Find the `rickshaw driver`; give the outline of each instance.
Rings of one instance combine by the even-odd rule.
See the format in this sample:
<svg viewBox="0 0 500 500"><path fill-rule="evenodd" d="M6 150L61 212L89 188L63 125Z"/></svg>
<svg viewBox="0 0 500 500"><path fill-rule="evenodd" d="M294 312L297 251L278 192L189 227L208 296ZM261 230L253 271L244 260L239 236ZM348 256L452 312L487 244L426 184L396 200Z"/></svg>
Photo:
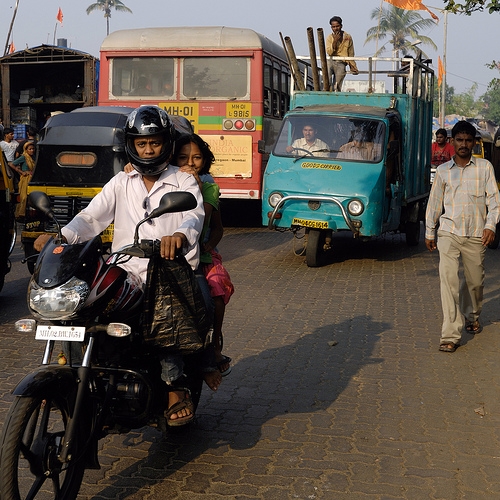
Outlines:
<svg viewBox="0 0 500 500"><path fill-rule="evenodd" d="M292 144L286 147L286 152L291 153L295 151L299 152L303 150L311 152L313 156L324 157L328 157L330 149L326 143L320 139L316 138L317 130L312 124L307 124L302 128L303 138L296 139Z"/></svg>
<svg viewBox="0 0 500 500"><path fill-rule="evenodd" d="M154 220L154 224L142 224L141 235L147 239L160 239L160 255L167 260L173 260L177 252L182 249L187 261L194 270L199 265L199 247L198 242L204 219L203 199L198 184L192 175L180 172L179 168L169 163L174 148L175 130L166 112L157 106L141 106L130 114L125 127L125 149L130 162L135 170L129 173L120 172L113 177L93 199L90 204L69 222L62 230L64 240L72 244L86 241L99 234L114 220L113 252L133 241L136 224L158 205L162 196L167 192L184 191L192 193L198 202L195 209L179 213L166 214ZM181 355L167 355L161 359L163 381L173 389L168 391L168 409L164 411L168 426L177 426L186 424L194 419L194 407L189 394L182 387L184 361ZM141 278L142 283L146 282L148 259L133 258L119 266ZM53 235L43 234L34 241L34 248L39 252Z"/></svg>

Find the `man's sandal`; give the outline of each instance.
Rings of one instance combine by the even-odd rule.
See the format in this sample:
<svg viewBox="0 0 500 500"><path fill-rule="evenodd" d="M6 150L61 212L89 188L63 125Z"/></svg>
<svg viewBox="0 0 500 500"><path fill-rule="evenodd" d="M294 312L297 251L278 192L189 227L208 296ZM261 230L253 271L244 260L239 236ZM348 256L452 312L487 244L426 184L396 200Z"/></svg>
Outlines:
<svg viewBox="0 0 500 500"><path fill-rule="evenodd" d="M465 328L468 333L473 334L477 334L481 332L483 328L479 321L480 320L477 320L473 322L471 321L467 321L466 324Z"/></svg>
<svg viewBox="0 0 500 500"><path fill-rule="evenodd" d="M439 350L443 352L455 352L459 345L452 342L446 342L441 344L440 345Z"/></svg>
<svg viewBox="0 0 500 500"><path fill-rule="evenodd" d="M166 419L167 425L173 427L182 426L187 424L191 422L195 417L194 412L194 406L188 391L186 391L184 398L174 404L166 410L165 409L164 415ZM172 419L171 416L176 413L184 409L188 409L191 413L189 415Z"/></svg>

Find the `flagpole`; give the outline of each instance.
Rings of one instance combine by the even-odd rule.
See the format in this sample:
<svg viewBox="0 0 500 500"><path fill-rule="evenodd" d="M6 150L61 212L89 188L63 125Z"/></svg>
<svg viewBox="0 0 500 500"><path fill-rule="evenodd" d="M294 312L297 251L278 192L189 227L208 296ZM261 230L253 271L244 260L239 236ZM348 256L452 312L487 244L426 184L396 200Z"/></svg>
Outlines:
<svg viewBox="0 0 500 500"><path fill-rule="evenodd" d="M441 85L441 104L439 122L441 128L444 128L445 121L446 89L446 62L447 40L447 19L448 11L444 11L444 18L443 27L444 31L443 52L443 73Z"/></svg>
<svg viewBox="0 0 500 500"><path fill-rule="evenodd" d="M4 56L7 55L9 47L9 41L12 31L19 4L19 0L16 0L16 4L15 5L13 14L8 33L5 47L4 52Z"/></svg>
<svg viewBox="0 0 500 500"><path fill-rule="evenodd" d="M56 35L57 25L57 21L55 24L54 33L53 40L53 44L55 47L56 43Z"/></svg>

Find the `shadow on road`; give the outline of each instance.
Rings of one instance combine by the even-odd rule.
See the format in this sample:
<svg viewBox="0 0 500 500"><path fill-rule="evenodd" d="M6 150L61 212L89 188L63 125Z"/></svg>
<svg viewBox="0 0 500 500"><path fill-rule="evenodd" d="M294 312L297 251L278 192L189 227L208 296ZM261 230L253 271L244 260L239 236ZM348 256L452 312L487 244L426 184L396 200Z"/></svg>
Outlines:
<svg viewBox="0 0 500 500"><path fill-rule="evenodd" d="M383 362L381 358L372 358L373 349L379 338L389 325L364 316L359 316L341 323L324 326L288 345L265 350L238 362L219 393L202 398L196 422L191 428L170 434L165 438L150 428L117 438L116 446L124 446L121 456L134 455L133 449L137 442L150 442L149 455L107 479L112 484L95 494L96 499L127 498L159 482L168 489L168 484L163 481L170 475L187 467L183 480L189 482L189 491L195 488L202 490L216 473L217 456L228 452L237 454L254 447L262 440L272 443L279 440L285 423L272 424L273 419L287 419L290 414L303 414L304 419L323 419L327 431L333 420L328 409L364 365ZM205 463L201 469L188 466L202 454L213 456L213 464Z"/></svg>

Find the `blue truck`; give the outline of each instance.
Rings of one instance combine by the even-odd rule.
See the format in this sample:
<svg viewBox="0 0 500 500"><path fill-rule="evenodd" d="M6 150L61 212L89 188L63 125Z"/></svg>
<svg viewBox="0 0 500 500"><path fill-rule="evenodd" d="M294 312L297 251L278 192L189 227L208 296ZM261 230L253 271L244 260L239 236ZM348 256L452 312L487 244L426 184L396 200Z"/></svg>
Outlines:
<svg viewBox="0 0 500 500"><path fill-rule="evenodd" d="M334 234L341 231L350 231L355 238L364 239L377 236L390 231L406 233L406 243L417 246L420 238L420 226L424 216L430 188L430 174L434 73L426 61L410 58L392 59L386 58L378 63L376 58L368 58L369 89L377 87L370 80L381 70L375 70L375 65L390 61L391 67L385 75L393 85L393 92L335 92L314 90L296 91L292 98L290 111L286 114L264 174L262 221L271 229L292 231L302 242L297 253L306 256L306 264L312 268L326 263L333 247L332 239Z"/></svg>

